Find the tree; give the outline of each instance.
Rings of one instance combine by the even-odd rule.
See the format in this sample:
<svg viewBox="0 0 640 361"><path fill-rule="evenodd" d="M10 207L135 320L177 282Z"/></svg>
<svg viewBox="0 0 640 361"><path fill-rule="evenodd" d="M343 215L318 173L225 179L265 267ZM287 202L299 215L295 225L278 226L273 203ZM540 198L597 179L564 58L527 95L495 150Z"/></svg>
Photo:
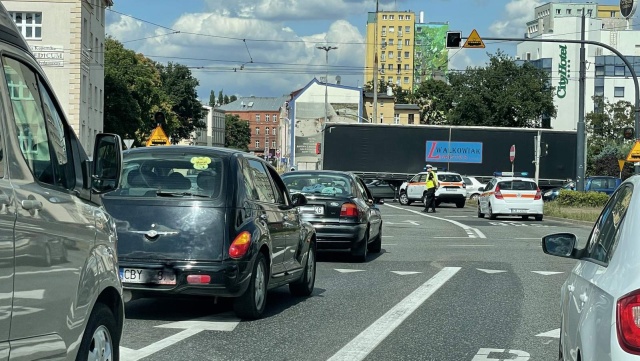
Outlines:
<svg viewBox="0 0 640 361"><path fill-rule="evenodd" d="M238 149L244 151L248 151L248 147L251 140L251 132L248 121L242 120L237 115L225 114L225 147L229 148Z"/></svg>
<svg viewBox="0 0 640 361"><path fill-rule="evenodd" d="M231 102L235 102L238 99L237 96L233 95L231 95L229 99L230 104Z"/></svg>
<svg viewBox="0 0 640 361"><path fill-rule="evenodd" d="M378 93L385 93L387 90L388 84L381 79L379 79L378 88ZM363 86L363 90L366 92L373 92L373 81L369 81Z"/></svg>
<svg viewBox="0 0 640 361"><path fill-rule="evenodd" d="M427 79L420 84L413 95L417 104L420 108L420 119L422 124L430 124L437 125L446 124L449 111L453 108L452 101L451 87L443 81L431 79Z"/></svg>
<svg viewBox="0 0 640 361"><path fill-rule="evenodd" d="M230 100L229 96L228 95L224 95L224 104L229 104Z"/></svg>
<svg viewBox="0 0 640 361"><path fill-rule="evenodd" d="M394 95L394 102L397 104L409 104L412 100L412 93L395 84L390 83L386 83L380 79L378 89L378 93L386 93L390 86ZM362 89L366 92L373 92L373 81L368 81Z"/></svg>
<svg viewBox="0 0 640 361"><path fill-rule="evenodd" d="M218 96L218 106L220 106L224 105L224 99L223 90L220 90Z"/></svg>
<svg viewBox="0 0 640 361"><path fill-rule="evenodd" d="M216 105L216 98L214 90L212 90L210 91L209 102L209 106L211 107L215 107Z"/></svg>
<svg viewBox="0 0 640 361"><path fill-rule="evenodd" d="M547 72L534 66L527 62L520 65L499 50L496 54L489 54L490 60L486 67L468 67L464 72L448 74L451 86L452 102L455 106L449 114L449 123L453 125L470 125L508 127L539 127L543 116L555 117L557 111L554 105L554 98L553 87L549 86L549 76Z"/></svg>
<svg viewBox="0 0 640 361"><path fill-rule="evenodd" d="M612 103L602 97L597 96L593 98L596 111L589 112L585 117L588 133L590 138L589 141L592 146L601 148L613 139L619 143L623 142L623 129L627 127L634 127L634 117L633 106L630 102L622 100Z"/></svg>
<svg viewBox="0 0 640 361"><path fill-rule="evenodd" d="M626 163L621 173L620 170L618 160L626 158L626 156L631 149L633 143L621 144L612 142L604 145L597 154L588 155L587 169L586 170L587 175L612 176L618 177L622 172L622 179L625 179L634 174L634 170L633 163Z"/></svg>

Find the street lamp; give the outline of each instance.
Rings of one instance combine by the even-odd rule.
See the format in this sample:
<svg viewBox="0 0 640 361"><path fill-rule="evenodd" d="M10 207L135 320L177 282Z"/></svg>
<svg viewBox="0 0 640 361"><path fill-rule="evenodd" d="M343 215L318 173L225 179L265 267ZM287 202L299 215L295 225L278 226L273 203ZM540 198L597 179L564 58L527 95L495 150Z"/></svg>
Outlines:
<svg viewBox="0 0 640 361"><path fill-rule="evenodd" d="M328 119L327 109L328 107L328 55L329 51L337 49L337 47L331 46L317 46L316 48L320 50L324 50L326 53L326 65L325 86L325 124L327 123Z"/></svg>

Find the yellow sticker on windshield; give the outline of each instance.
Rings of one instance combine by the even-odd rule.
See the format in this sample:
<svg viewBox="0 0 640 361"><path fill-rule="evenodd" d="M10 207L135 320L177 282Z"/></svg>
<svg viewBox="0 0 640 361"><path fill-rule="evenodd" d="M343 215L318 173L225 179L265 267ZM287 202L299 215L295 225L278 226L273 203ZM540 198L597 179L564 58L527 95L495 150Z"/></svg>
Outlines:
<svg viewBox="0 0 640 361"><path fill-rule="evenodd" d="M207 169L212 160L208 157L192 157L190 161L193 165L194 169L202 170Z"/></svg>

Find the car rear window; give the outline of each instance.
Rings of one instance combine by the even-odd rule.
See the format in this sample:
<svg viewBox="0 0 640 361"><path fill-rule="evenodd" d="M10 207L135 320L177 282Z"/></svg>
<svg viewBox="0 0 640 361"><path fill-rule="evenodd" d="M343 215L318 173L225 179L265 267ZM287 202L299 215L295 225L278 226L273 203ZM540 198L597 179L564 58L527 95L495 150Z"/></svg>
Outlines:
<svg viewBox="0 0 640 361"><path fill-rule="evenodd" d="M461 182L463 181L461 176L456 174L438 174L438 180L441 182Z"/></svg>
<svg viewBox="0 0 640 361"><path fill-rule="evenodd" d="M121 187L112 195L116 196L135 197L178 196L183 197L208 197L214 199L219 198L222 192L222 185L224 178L224 163L222 158L208 154L203 154L184 152L174 154L153 152L136 152L134 153L124 153Z"/></svg>
<svg viewBox="0 0 640 361"><path fill-rule="evenodd" d="M533 191L537 190L537 186L535 182L528 181L522 180L513 180L511 181L501 181L498 185L501 190L526 191Z"/></svg>
<svg viewBox="0 0 640 361"><path fill-rule="evenodd" d="M320 194L324 195L347 196L353 196L353 191L351 187L349 178L345 176L337 174L315 173L294 173L292 174L283 174L282 179L290 193Z"/></svg>

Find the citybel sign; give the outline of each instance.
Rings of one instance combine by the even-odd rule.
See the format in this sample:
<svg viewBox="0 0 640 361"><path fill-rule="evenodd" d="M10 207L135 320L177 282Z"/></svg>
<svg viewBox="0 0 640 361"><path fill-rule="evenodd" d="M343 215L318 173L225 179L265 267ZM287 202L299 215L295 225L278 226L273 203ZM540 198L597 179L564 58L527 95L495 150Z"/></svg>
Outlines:
<svg viewBox="0 0 640 361"><path fill-rule="evenodd" d="M562 99L566 96L568 81L570 74L570 61L567 57L567 45L559 45L560 53L560 59L558 69L559 81L556 93L557 97Z"/></svg>
<svg viewBox="0 0 640 361"><path fill-rule="evenodd" d="M636 10L637 6L637 0L620 0L620 11L622 16L627 19L631 18L634 14Z"/></svg>

